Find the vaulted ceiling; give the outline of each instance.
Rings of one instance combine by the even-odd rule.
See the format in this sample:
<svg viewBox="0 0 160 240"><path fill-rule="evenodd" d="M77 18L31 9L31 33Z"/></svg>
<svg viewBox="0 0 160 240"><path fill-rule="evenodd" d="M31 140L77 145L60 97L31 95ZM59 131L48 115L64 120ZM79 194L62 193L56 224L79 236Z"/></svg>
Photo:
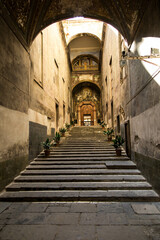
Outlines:
<svg viewBox="0 0 160 240"><path fill-rule="evenodd" d="M104 21L116 27L127 40L129 44L132 42L146 10L148 8L151 1L147 0L81 0L18 0L1 0L0 5L0 13L5 20L24 43L29 46L40 31L49 25L57 21L77 16L81 16L88 17Z"/></svg>

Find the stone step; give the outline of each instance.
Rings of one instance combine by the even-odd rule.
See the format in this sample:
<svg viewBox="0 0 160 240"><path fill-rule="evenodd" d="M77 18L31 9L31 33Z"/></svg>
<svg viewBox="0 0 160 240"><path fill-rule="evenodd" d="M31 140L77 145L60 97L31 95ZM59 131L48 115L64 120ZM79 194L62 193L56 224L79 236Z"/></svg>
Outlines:
<svg viewBox="0 0 160 240"><path fill-rule="evenodd" d="M126 181L133 182L146 181L144 177L141 175L126 175L121 174L117 175L59 175L61 176L57 175L53 176L53 175L38 175L27 176L21 175L19 176L14 179L15 182L65 182L87 182L101 182L101 181L105 182L109 182Z"/></svg>
<svg viewBox="0 0 160 240"><path fill-rule="evenodd" d="M140 171L136 169L86 169L78 170L80 169L75 169L67 170L69 169L61 170L54 170L46 169L44 170L23 170L25 171L21 172L21 175L94 175L92 174L97 175L102 174L107 175L111 174L110 175L116 174L114 175L120 174L127 175L131 174L135 175L140 174Z"/></svg>
<svg viewBox="0 0 160 240"><path fill-rule="evenodd" d="M92 148L94 149L89 149L85 148L87 149L81 148L82 149L78 148L73 149L75 148L63 148L53 147L55 148L51 148L51 152L57 153L61 152L60 153L66 152L66 153L70 152L69 153L79 152L83 153L81 152L87 153L85 152L89 153L93 154L91 153L107 152L109 151L110 152L115 152L115 149L108 149L106 150L105 148L101 149L97 148L98 149Z"/></svg>
<svg viewBox="0 0 160 240"><path fill-rule="evenodd" d="M79 164L88 165L93 165L93 164L97 166L98 169L98 165L103 164L104 164L107 162L105 161L100 160L102 161L65 161L67 160L63 161L56 161L52 160L54 161L50 160L48 162L48 158L47 160L44 159L40 161L38 161L38 158L37 160L30 163L30 165L38 165L36 164L41 165L64 165L62 164L69 165L81 165Z"/></svg>
<svg viewBox="0 0 160 240"><path fill-rule="evenodd" d="M111 146L106 145L108 144L89 144L86 143L82 144L61 144L57 147L62 148L60 147L64 148L69 147L70 148L74 147L72 148L99 148L102 149L100 148L111 149L109 148L113 149L111 148L115 149Z"/></svg>
<svg viewBox="0 0 160 240"><path fill-rule="evenodd" d="M58 151L54 150L50 152L50 155L87 155L85 154L90 155L88 154L93 155L93 154L95 155L99 154L98 155L104 154L102 155L106 154L104 155L108 154L106 155L110 154L113 155L111 154L115 154L115 150L109 151L94 151L96 150L92 151L71 151L73 152L69 151L59 151L61 150ZM125 152L123 151L121 152L125 154Z"/></svg>
<svg viewBox="0 0 160 240"><path fill-rule="evenodd" d="M73 149L81 150L79 149L88 150L99 150L99 151L104 149L105 150L116 150L112 147L108 147L108 148L105 146L100 146L102 147L95 145L97 146L90 146L90 148L87 144L84 146L67 146L69 145L65 146L60 144L60 145L56 147L52 147L51 149L58 149L56 150L66 149L73 150L71 149L75 150Z"/></svg>
<svg viewBox="0 0 160 240"><path fill-rule="evenodd" d="M74 158L79 157L93 157L91 154L86 153L84 154L85 153L79 154L81 153L77 154L73 153L74 154L67 154L69 153L65 154L61 154L63 153L57 155L51 152L49 156L49 158L61 158L59 157L63 158L67 158L66 157L70 158L71 156L71 158L76 157ZM96 157L108 157L106 156L111 157L116 157L116 153L114 152L115 153L111 153L107 154L109 153L104 154L98 153L100 154L94 154L94 159ZM39 154L41 155L37 155L40 157L46 156L44 154L44 153ZM126 154L122 154L122 158L124 156L126 156Z"/></svg>
<svg viewBox="0 0 160 240"><path fill-rule="evenodd" d="M80 201L78 200L85 201L106 201L104 202L111 201L159 201L159 196L152 190L111 190L105 191L99 190L95 191L84 191L86 190L80 191L69 191L61 190L59 191L30 191L10 192L6 192L0 195L0 200L3 201L56 201Z"/></svg>
<svg viewBox="0 0 160 240"><path fill-rule="evenodd" d="M132 169L130 168L135 169L137 168L135 163L134 163L131 161L109 161L105 163L106 167L109 169L115 169L120 168L127 169L129 168Z"/></svg>
<svg viewBox="0 0 160 240"><path fill-rule="evenodd" d="M96 157L92 156L88 157L66 157L60 158L62 157L56 157L56 158L51 156L46 158L47 157L43 157L41 154L40 156L38 156L37 160L36 160L34 161L42 161L47 160L62 161L66 160L67 161L91 161L89 160L95 161L93 160L97 161L106 160L104 161L113 160L129 160L129 158L125 156L118 157L116 156L100 157Z"/></svg>
<svg viewBox="0 0 160 240"><path fill-rule="evenodd" d="M56 190L96 190L123 189L123 190L128 189L128 190L135 189L139 190L141 189L143 190L152 188L150 184L146 182L76 182L68 183L64 182L58 183L53 182L51 183L12 183L6 187L6 191L36 191L41 190L45 191L45 190L49 191Z"/></svg>
<svg viewBox="0 0 160 240"><path fill-rule="evenodd" d="M38 164L34 165L30 165L25 169L29 170L42 169L40 170L55 169L64 169L62 170L67 169L106 169L106 168L105 164L101 164L95 165L92 164L88 165L76 164L78 165L73 165L73 162L72 165L63 165L65 164L61 165L63 164L59 165L40 165Z"/></svg>

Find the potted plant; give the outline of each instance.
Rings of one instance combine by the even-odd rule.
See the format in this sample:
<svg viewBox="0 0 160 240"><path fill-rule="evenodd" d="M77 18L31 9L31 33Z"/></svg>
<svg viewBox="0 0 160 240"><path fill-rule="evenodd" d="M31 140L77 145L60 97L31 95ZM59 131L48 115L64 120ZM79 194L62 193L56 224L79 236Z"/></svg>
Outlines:
<svg viewBox="0 0 160 240"><path fill-rule="evenodd" d="M45 155L47 158L50 154L51 141L50 141L48 137L45 142L42 142L42 143L44 150Z"/></svg>
<svg viewBox="0 0 160 240"><path fill-rule="evenodd" d="M75 126L75 125L74 121L71 121L71 126Z"/></svg>
<svg viewBox="0 0 160 240"><path fill-rule="evenodd" d="M107 124L103 122L101 125L102 127L103 130Z"/></svg>
<svg viewBox="0 0 160 240"><path fill-rule="evenodd" d="M60 128L59 130L61 134L62 138L63 137L65 136L66 128Z"/></svg>
<svg viewBox="0 0 160 240"><path fill-rule="evenodd" d="M121 149L122 151L121 146L123 145L124 141L123 137L122 137L119 135L117 135L113 141L113 146L114 146L116 150L116 154L117 156L121 156Z"/></svg>
<svg viewBox="0 0 160 240"><path fill-rule="evenodd" d="M102 128L103 130L107 124L102 120L102 122L101 120L99 124Z"/></svg>
<svg viewBox="0 0 160 240"><path fill-rule="evenodd" d="M70 124L66 123L65 126L67 130L68 132L70 128Z"/></svg>
<svg viewBox="0 0 160 240"><path fill-rule="evenodd" d="M112 133L115 131L113 129L109 129L108 127L107 131L104 131L104 135L107 135L108 137L108 141L112 141Z"/></svg>
<svg viewBox="0 0 160 240"><path fill-rule="evenodd" d="M59 132L56 132L55 137L53 137L53 139L55 143L54 145L57 146L59 145L60 139L61 137Z"/></svg>

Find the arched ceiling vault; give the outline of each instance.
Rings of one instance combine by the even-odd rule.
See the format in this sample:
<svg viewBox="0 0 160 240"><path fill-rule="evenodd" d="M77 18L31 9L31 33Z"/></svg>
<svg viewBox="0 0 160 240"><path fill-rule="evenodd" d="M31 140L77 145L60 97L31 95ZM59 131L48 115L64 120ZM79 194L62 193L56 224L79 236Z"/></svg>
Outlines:
<svg viewBox="0 0 160 240"><path fill-rule="evenodd" d="M96 19L101 20L108 23L112 25L120 31L122 35L126 38L129 44L133 41L136 32L145 12L151 1L147 0L87 0L89 1L81 0L43 0L39 1L35 0L1 0L0 5L1 10L0 12L2 16L8 23L15 33L20 36L20 37L27 46L29 46L40 31L51 24L58 21L77 16L82 16Z"/></svg>

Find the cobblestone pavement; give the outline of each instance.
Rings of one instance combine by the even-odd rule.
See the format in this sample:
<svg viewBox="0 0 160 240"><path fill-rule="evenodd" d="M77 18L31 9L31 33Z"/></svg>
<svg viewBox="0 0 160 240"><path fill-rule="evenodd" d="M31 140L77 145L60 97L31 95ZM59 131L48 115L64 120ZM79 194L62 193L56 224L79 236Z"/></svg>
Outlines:
<svg viewBox="0 0 160 240"><path fill-rule="evenodd" d="M0 202L0 240L118 240L160 240L160 202L148 203L136 202L68 202L30 203L24 202L20 203L16 202Z"/></svg>

